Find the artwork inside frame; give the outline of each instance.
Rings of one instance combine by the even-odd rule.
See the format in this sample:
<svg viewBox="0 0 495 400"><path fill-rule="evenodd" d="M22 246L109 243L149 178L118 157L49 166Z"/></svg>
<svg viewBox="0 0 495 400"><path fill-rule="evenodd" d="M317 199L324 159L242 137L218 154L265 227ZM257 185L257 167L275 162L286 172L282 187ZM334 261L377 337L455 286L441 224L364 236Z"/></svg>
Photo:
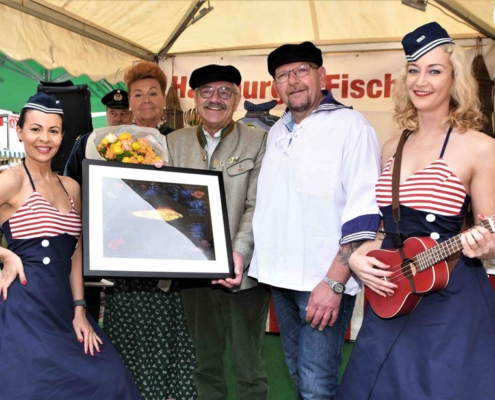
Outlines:
<svg viewBox="0 0 495 400"><path fill-rule="evenodd" d="M166 167L158 169L153 166L84 159L83 164L83 255L84 275L104 277L195 278L210 278L215 279L233 277L233 259L222 173L213 171Z"/></svg>

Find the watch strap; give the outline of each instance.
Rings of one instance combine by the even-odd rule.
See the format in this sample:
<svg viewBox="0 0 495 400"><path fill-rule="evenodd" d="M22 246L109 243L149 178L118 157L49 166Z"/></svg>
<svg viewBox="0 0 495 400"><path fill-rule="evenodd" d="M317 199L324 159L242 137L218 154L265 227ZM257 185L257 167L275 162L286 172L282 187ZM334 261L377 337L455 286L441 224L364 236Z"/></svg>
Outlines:
<svg viewBox="0 0 495 400"><path fill-rule="evenodd" d="M344 283L333 281L333 280L329 278L325 275L324 279L323 280L335 293L342 294L344 293L346 288ZM341 285L343 287L343 291L340 293L335 290L335 286L337 285Z"/></svg>
<svg viewBox="0 0 495 400"><path fill-rule="evenodd" d="M74 303L74 307L83 306L85 309L86 307L86 301L83 299L79 299L81 300L75 300Z"/></svg>

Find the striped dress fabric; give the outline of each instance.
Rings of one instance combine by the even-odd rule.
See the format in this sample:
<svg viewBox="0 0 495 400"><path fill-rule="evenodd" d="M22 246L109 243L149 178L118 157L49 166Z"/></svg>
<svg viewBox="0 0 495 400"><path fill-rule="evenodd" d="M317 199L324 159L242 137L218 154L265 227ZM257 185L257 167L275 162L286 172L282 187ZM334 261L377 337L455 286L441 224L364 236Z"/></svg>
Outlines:
<svg viewBox="0 0 495 400"><path fill-rule="evenodd" d="M400 186L400 204L409 207L413 209L440 215L450 216L459 215L467 193L462 183L442 158L439 158L428 166L412 175L404 182ZM392 157L385 165L383 172L376 184L376 189L377 203L380 208L388 206L392 204L392 175L391 170L393 159Z"/></svg>
<svg viewBox="0 0 495 400"><path fill-rule="evenodd" d="M14 239L31 239L43 237L54 237L65 233L78 238L80 234L82 225L80 216L75 209L71 198L72 209L66 214L62 213L42 197L37 191L33 191L27 200L16 212L9 220L13 240Z"/></svg>

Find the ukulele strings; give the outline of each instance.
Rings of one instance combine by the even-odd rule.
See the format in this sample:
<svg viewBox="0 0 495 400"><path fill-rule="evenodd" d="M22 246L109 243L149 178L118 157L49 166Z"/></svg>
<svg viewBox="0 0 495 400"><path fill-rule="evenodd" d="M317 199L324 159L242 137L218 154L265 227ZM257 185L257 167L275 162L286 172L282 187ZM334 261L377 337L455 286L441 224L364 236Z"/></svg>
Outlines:
<svg viewBox="0 0 495 400"><path fill-rule="evenodd" d="M388 271L395 273L402 271L402 267L405 261L411 263L415 266L425 261L429 266L423 269L420 267L415 267L416 271L416 274L422 272L427 269L441 262L445 262L448 256L439 259L430 263L428 259L424 260L420 260L417 258L419 255L427 252L435 247L431 247L413 257L391 267ZM410 266L408 266L408 272L407 272L395 277L393 276L389 278L381 277L381 279L391 283L398 283L403 280L412 278L415 274ZM451 246L453 249L453 245L461 246L460 234L450 238L444 242L441 243L444 245ZM480 226L487 228L494 228L491 218L478 224L473 227ZM492 234L495 230L495 229L492 229ZM434 251L431 252L435 253Z"/></svg>
<svg viewBox="0 0 495 400"><path fill-rule="evenodd" d="M416 256L403 261L399 264L392 266L388 271L395 273L402 271L404 263L410 264L404 267L409 271L398 276L388 278L388 282L396 284L404 279L409 279L415 275L411 266L414 266L417 274L437 264L446 260L449 256L441 257L432 261L430 260L427 255L423 255L422 257L418 258L418 256L429 251L431 247L423 252L416 255ZM454 244L458 246L460 245L460 240L455 236L442 243L447 243L453 247L450 242L454 242ZM425 263L429 266L422 269L421 264ZM434 255L438 256L439 252L435 253L433 250ZM383 280L386 277L382 277Z"/></svg>
<svg viewBox="0 0 495 400"><path fill-rule="evenodd" d="M409 279L413 277L414 277L415 274L410 266L408 266L408 272L402 274L398 276L393 276L389 278L386 278L387 280L385 281L396 284L405 279ZM403 263L397 265L390 268L389 271L394 272L394 274L398 271L402 271L402 267ZM423 271L418 268L416 268L416 274L421 272ZM410 261L406 261L411 264L416 265L415 264L412 259ZM444 260L440 260L439 262L432 264L435 265L443 261ZM385 279L385 277L380 278Z"/></svg>

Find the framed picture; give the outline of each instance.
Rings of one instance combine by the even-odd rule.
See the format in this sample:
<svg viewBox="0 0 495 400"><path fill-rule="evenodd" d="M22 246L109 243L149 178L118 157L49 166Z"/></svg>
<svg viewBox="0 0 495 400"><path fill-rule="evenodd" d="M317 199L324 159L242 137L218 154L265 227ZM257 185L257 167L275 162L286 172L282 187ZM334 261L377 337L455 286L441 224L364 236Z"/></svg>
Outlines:
<svg viewBox="0 0 495 400"><path fill-rule="evenodd" d="M166 278L174 277L219 278L233 277L233 260L223 181L221 172L165 167L156 170L155 166L91 160L85 159L83 163L83 233L84 275L89 276L112 277L143 277Z"/></svg>

